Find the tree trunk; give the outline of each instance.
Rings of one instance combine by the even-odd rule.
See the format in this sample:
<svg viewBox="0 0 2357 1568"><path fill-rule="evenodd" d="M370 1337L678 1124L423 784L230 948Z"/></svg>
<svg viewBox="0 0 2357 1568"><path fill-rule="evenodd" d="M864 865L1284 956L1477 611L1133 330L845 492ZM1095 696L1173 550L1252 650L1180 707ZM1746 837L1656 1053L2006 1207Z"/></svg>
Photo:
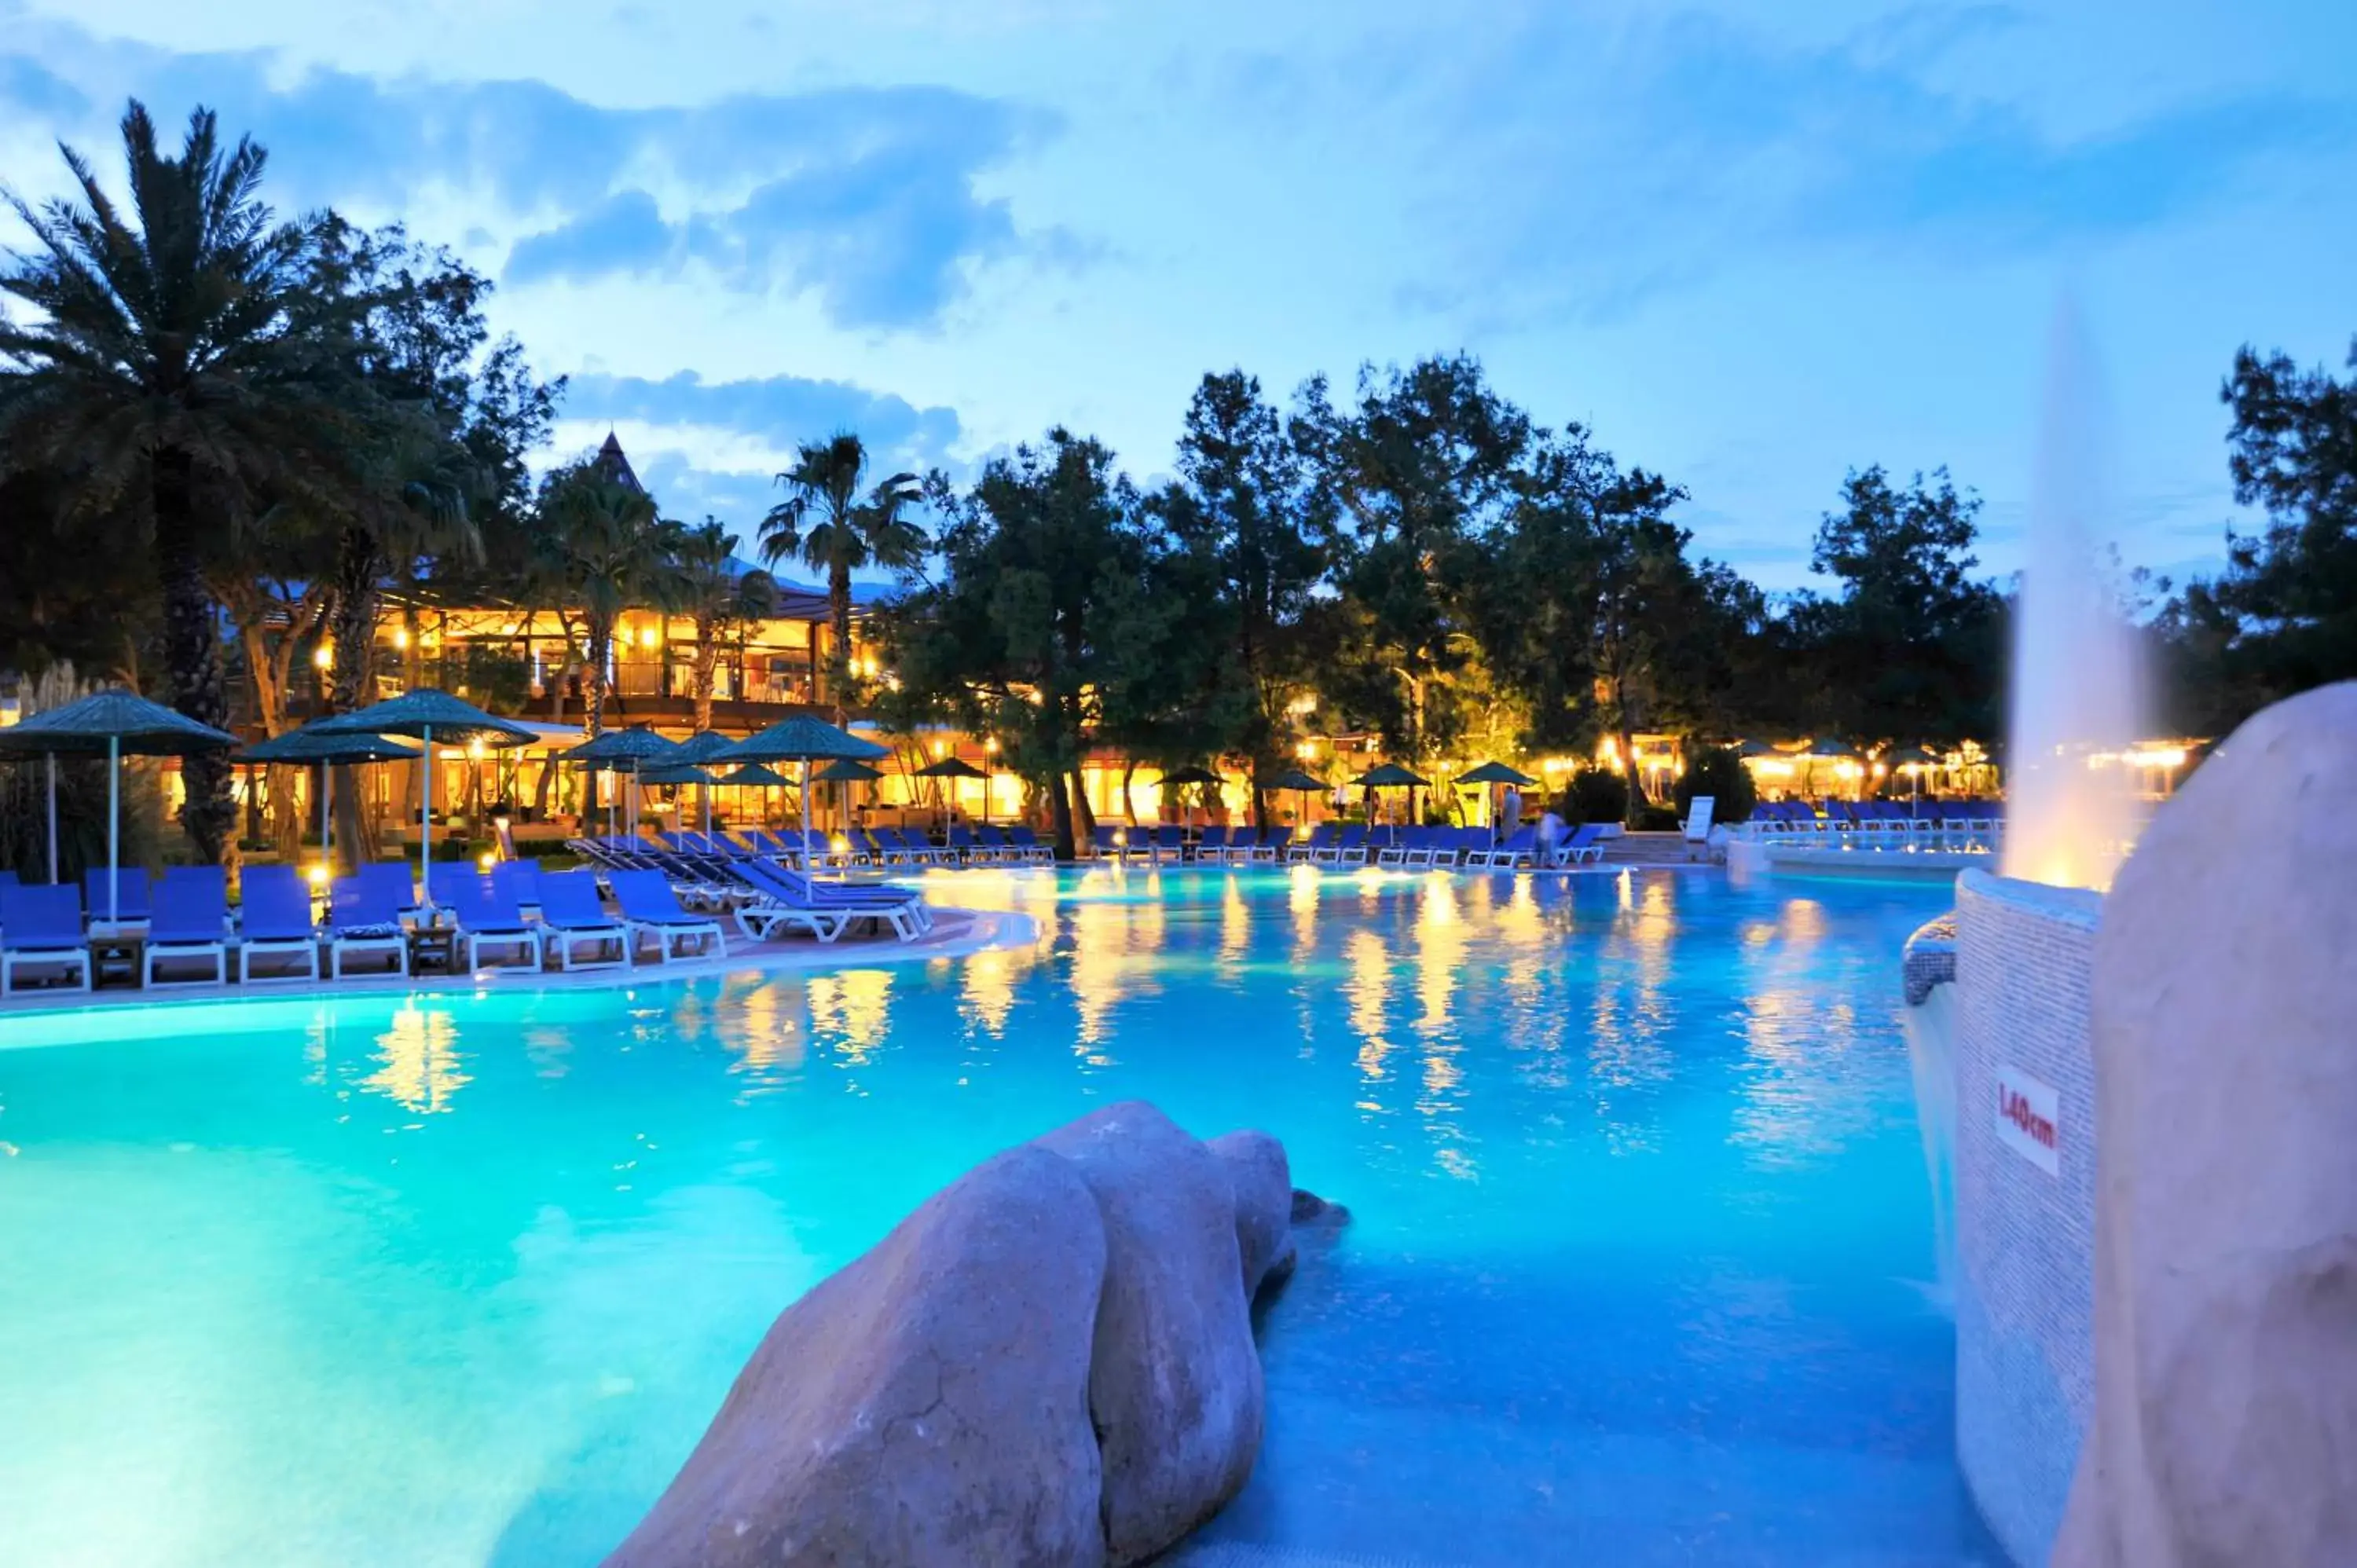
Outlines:
<svg viewBox="0 0 2357 1568"><path fill-rule="evenodd" d="M600 618L589 623L587 637L587 668L584 673L584 724L586 737L593 739L601 734L606 695L605 672L611 645L612 628Z"/></svg>
<svg viewBox="0 0 2357 1568"><path fill-rule="evenodd" d="M831 623L829 685L835 722L840 725L846 716L845 697L850 677L851 583L848 566L837 563L830 567L829 595Z"/></svg>
<svg viewBox="0 0 2357 1568"><path fill-rule="evenodd" d="M1076 858L1073 802L1069 793L1067 777L1060 769L1049 776L1050 803L1056 859L1070 863Z"/></svg>
<svg viewBox="0 0 2357 1568"><path fill-rule="evenodd" d="M715 682L719 650L714 628L708 620L699 618L696 622L696 637L692 671L694 703L694 730L700 734L711 728Z"/></svg>
<svg viewBox="0 0 2357 1568"><path fill-rule="evenodd" d="M592 617L587 627L587 668L584 675L584 725L587 737L594 739L601 733L606 686L604 677L613 628L601 618ZM585 833L597 808L598 777L596 768L585 769L581 814Z"/></svg>
<svg viewBox="0 0 2357 1568"><path fill-rule="evenodd" d="M378 616L383 566L374 536L364 528L348 527L339 538L331 618L333 658L328 703L332 713L349 712L367 704L373 695L374 632ZM333 817L337 850L331 859L339 859L348 871L372 858L372 835L367 829L356 772L351 765L337 765L332 770Z"/></svg>
<svg viewBox="0 0 2357 1568"><path fill-rule="evenodd" d="M1124 815L1127 825L1134 828L1137 823L1132 794L1132 784L1138 763L1133 756L1125 758L1121 789Z"/></svg>
<svg viewBox="0 0 2357 1568"><path fill-rule="evenodd" d="M192 459L183 451L166 447L154 454L151 466L151 495L164 613L166 665L173 706L187 718L215 728L224 727L229 717L214 601L205 580L198 544ZM226 751L206 750L182 758L181 769L185 796L181 825L204 863L226 866L234 879L236 808L231 786L232 771Z"/></svg>

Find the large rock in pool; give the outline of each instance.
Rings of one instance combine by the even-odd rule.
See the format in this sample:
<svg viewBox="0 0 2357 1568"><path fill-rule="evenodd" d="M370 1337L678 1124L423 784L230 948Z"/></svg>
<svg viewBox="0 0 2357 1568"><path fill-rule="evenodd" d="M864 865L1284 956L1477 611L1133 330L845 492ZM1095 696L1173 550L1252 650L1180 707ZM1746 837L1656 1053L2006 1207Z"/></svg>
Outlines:
<svg viewBox="0 0 2357 1568"><path fill-rule="evenodd" d="M1207 1146L1222 1161L1230 1176L1244 1294L1249 1302L1274 1273L1281 1280L1293 1267L1294 1254L1291 1217L1293 1198L1287 1157L1281 1143L1265 1133L1242 1130L1208 1140Z"/></svg>
<svg viewBox="0 0 2357 1568"><path fill-rule="evenodd" d="M1039 1139L1036 1145L1071 1160L1095 1197L1103 1219L1108 1256L1089 1381L1089 1402L1103 1455L1103 1515L1107 1560L1115 1566L1145 1561L1214 1514L1248 1480L1261 1437L1265 1386L1252 1334L1233 1171L1251 1173L1260 1160L1222 1158L1143 1101L1109 1107ZM1289 1185L1259 1193L1265 1179L1247 1176L1254 1207L1290 1204Z"/></svg>
<svg viewBox="0 0 2357 1568"><path fill-rule="evenodd" d="M1030 1144L992 1159L929 1200L871 1251L814 1288L780 1316L737 1380L714 1423L657 1505L608 1561L609 1568L736 1568L804 1563L880 1568L969 1568L979 1563L1092 1565L1103 1563L1099 1451L1090 1417L1093 1321L1107 1262L1106 1230L1090 1184L1072 1163Z"/></svg>
<svg viewBox="0 0 2357 1568"><path fill-rule="evenodd" d="M2054 1562L2067 1568L2193 1568L2193 1564L2339 1565L2357 1563L2357 683L2341 683L2276 704L2244 725L2157 817L2109 895L2096 944L2092 1007L2097 1152L2094 1411Z"/></svg>
<svg viewBox="0 0 2357 1568"><path fill-rule="evenodd" d="M870 1251L813 1290L774 1323L684 1468L607 1568L748 1568L798 1563L909 1568L1003 1564L1125 1568L1162 1552L1225 1504L1249 1478L1261 1436L1264 1388L1249 1316L1253 1294L1291 1267L1296 1202L1283 1146L1256 1132L1199 1143L1146 1103L1110 1107L990 1161L933 1197Z"/></svg>

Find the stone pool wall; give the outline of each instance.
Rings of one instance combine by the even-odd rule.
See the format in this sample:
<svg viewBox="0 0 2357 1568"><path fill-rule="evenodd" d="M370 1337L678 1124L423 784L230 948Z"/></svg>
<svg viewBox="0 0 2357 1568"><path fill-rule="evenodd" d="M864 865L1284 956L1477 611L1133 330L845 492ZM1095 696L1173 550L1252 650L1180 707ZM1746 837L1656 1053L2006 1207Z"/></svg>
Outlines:
<svg viewBox="0 0 2357 1568"><path fill-rule="evenodd" d="M2093 1397L2092 1328L2094 1230L2093 1075L2090 1039L2090 979L2099 896L1968 872L1958 880L1956 993L1957 1420L1960 1465L1986 1520L2018 1565L2044 1564L2061 1522Z"/></svg>

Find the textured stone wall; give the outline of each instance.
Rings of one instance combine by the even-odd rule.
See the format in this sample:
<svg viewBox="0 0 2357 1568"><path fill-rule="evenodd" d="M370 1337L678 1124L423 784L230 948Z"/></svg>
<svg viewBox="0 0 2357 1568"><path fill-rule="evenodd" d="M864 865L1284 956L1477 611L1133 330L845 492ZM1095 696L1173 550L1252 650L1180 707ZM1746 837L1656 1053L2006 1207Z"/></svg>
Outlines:
<svg viewBox="0 0 2357 1568"><path fill-rule="evenodd" d="M1956 951L1958 1450L1962 1467L1984 1517L2018 1564L2044 1565L2060 1526L2093 1402L2092 1315L2094 1192L2093 1067L2089 1028L2091 958L2100 898L2093 893L2018 882L1972 870L1959 878Z"/></svg>

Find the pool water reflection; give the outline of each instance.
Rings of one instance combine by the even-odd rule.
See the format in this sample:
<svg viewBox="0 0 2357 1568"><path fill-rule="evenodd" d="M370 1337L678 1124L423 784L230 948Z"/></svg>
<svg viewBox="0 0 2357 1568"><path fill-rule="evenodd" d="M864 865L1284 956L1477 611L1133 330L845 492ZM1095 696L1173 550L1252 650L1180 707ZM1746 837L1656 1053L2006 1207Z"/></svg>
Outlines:
<svg viewBox="0 0 2357 1568"><path fill-rule="evenodd" d="M1341 1247L1308 1265L1268 1326L1269 1437L1253 1486L1206 1539L1415 1563L1994 1563L1962 1500L1950 1452L1952 1334L1922 1297L1932 1267L1928 1203L1896 1018L1898 944L1941 904L1933 891L1852 881L1738 890L1715 875L1532 878L1196 872L934 875L933 896L1038 915L1037 948L919 965L566 993L242 1002L0 1023L0 1226L13 1254L0 1293L0 1563L593 1563L662 1487L775 1310L977 1158L1113 1098L1148 1097L1199 1133L1258 1124L1286 1141L1299 1182L1350 1205L1358 1218Z"/></svg>

